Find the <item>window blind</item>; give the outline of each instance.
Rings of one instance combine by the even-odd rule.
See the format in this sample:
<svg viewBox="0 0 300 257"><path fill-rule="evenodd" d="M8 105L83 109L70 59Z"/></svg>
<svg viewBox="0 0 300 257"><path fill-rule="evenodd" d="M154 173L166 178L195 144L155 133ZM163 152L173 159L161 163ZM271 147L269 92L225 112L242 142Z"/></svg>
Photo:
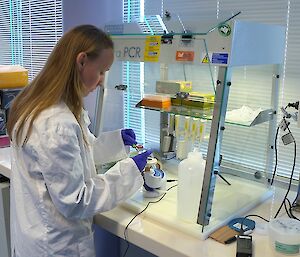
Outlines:
<svg viewBox="0 0 300 257"><path fill-rule="evenodd" d="M10 12L11 8L9 0L2 0L4 1L0 1L0 50L0 63L3 64L11 64L12 62L11 41L11 36L10 16Z"/></svg>
<svg viewBox="0 0 300 257"><path fill-rule="evenodd" d="M300 59L300 53L298 50L300 43L300 33L299 29L300 23L300 19L298 14L300 10L300 3L296 0L255 0L251 1L229 0L221 0L217 1L205 0L188 0L184 1L176 0L151 0L146 1L139 1L140 5L131 1L124 1L124 16L137 17L138 14L149 15L163 14L167 10L172 13L186 17L197 17L204 20L211 18L212 14L216 19L223 13L234 13L241 11L238 19L258 22L270 24L283 25L286 29L286 39L285 60L280 80L280 92L279 107L284 106L288 103L298 101L300 98L298 83L300 74L298 70L298 63ZM224 159L237 164L241 164L251 169L263 171L265 165L266 151L268 132L268 124L266 123L250 128L230 125L224 134L222 148L222 152ZM270 105L270 98L272 74L272 67L260 67L240 67L234 70L232 81L233 86L230 92L228 106L228 110L239 108L244 105L254 108L268 108ZM280 138L282 134L281 132L278 139L278 175L286 177L290 176L292 167L293 157L293 144L286 146L283 145ZM146 112L144 120L138 120L142 124L147 126L146 141L148 136L159 142L159 131L156 126L159 126L159 115L156 113L151 113ZM300 138L300 129L296 127L296 123L291 121L291 129L296 140ZM298 180L299 174L299 168L296 164L294 178ZM283 117L279 108L277 124ZM148 89L143 88L139 88L141 94ZM207 148L207 142L202 145ZM136 112L143 112L140 109ZM131 8L131 12L127 11Z"/></svg>
<svg viewBox="0 0 300 257"><path fill-rule="evenodd" d="M29 70L29 80L32 80L36 74L40 71L57 41L62 36L62 0L1 0L0 5L1 10L0 15L0 26L1 48L4 46L2 54L1 64L18 64L23 66Z"/></svg>
<svg viewBox="0 0 300 257"><path fill-rule="evenodd" d="M125 127L132 128L136 133L137 141L143 145L145 141L145 128L144 117L145 111L135 108L136 103L141 99L144 91L144 64L142 63L123 62L123 74L122 79L124 83L128 86L127 90L124 95L124 123ZM142 14L143 8L141 8L143 5L140 0L131 0L129 1L124 1L123 12L123 22L132 22L140 18Z"/></svg>

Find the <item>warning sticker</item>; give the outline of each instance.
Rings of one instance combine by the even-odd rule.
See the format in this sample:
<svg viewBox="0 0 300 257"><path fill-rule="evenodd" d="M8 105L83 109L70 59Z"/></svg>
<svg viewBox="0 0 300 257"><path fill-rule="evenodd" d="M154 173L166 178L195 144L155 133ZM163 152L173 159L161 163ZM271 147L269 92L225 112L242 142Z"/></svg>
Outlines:
<svg viewBox="0 0 300 257"><path fill-rule="evenodd" d="M191 61L191 63L194 59L194 51L176 51L176 61Z"/></svg>
<svg viewBox="0 0 300 257"><path fill-rule="evenodd" d="M209 54L208 54L204 55L204 57L202 59L202 63L210 63L210 59Z"/></svg>
<svg viewBox="0 0 300 257"><path fill-rule="evenodd" d="M154 62L158 62L160 54L161 37L159 36L147 36L145 42L145 48L144 57L144 61Z"/></svg>
<svg viewBox="0 0 300 257"><path fill-rule="evenodd" d="M203 63L220 64L228 64L228 60L229 54L227 53L211 52L207 52L209 53L203 53L202 55L201 62Z"/></svg>
<svg viewBox="0 0 300 257"><path fill-rule="evenodd" d="M212 63L217 64L227 64L228 62L228 53L213 53L212 56Z"/></svg>

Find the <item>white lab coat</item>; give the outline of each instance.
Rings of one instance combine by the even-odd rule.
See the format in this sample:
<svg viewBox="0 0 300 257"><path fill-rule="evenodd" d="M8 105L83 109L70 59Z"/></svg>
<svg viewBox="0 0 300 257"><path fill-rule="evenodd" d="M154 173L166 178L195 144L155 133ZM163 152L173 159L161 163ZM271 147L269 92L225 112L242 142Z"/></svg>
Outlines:
<svg viewBox="0 0 300 257"><path fill-rule="evenodd" d="M31 135L27 143L22 147L17 147L13 139L12 146L11 202L11 238L12 256L21 257L95 257L93 238L93 233L91 229L93 215L112 209L119 203L134 194L143 184L143 179L137 167L132 159L127 157L126 149L123 143L120 130L102 134L99 138L95 138L88 130L89 121L87 113L83 111L82 125L90 146L86 148L79 125L74 116L63 102L42 112L35 121ZM115 160L121 160L104 174L96 174L95 164L110 162Z"/></svg>

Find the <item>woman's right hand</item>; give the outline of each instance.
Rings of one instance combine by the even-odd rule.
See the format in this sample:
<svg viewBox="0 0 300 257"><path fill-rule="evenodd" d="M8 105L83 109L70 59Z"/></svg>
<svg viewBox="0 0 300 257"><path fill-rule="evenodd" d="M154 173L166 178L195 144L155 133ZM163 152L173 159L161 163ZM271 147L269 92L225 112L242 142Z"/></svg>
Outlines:
<svg viewBox="0 0 300 257"><path fill-rule="evenodd" d="M132 158L140 171L144 171L143 170L145 167L147 163L147 159L149 155L150 156L152 152L151 150L147 150L147 151L140 153L133 157Z"/></svg>

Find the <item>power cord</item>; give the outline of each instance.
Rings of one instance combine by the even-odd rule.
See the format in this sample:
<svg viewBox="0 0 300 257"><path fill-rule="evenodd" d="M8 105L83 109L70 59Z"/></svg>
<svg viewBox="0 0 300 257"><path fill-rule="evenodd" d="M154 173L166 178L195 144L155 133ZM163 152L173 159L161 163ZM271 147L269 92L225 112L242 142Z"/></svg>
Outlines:
<svg viewBox="0 0 300 257"><path fill-rule="evenodd" d="M163 199L167 193L168 192L165 192L158 200L154 201L149 201L144 209L134 216L126 226L124 232L124 238L127 244L127 247L123 255L123 257L125 257L128 251L130 245L127 239L128 237L127 238L127 233L126 233L130 224L132 223L135 218L141 214L148 208L150 204L157 203ZM169 190L177 186L177 185L178 184L174 185L168 188L166 191L170 191ZM167 182L171 182L176 181L178 180L170 180Z"/></svg>
<svg viewBox="0 0 300 257"><path fill-rule="evenodd" d="M288 211L287 210L285 203L288 195L290 191L291 186L294 173L296 161L297 148L296 147L296 142L297 141L293 140L294 146L294 152L293 165L290 178L289 177L289 182L287 191L281 203L281 204L274 217L275 218L277 217L282 207L285 206L286 212L288 216L290 216L290 212L292 212L292 210ZM288 126L287 125L287 129L290 134L292 134L292 133ZM285 122L285 119L284 120Z"/></svg>
<svg viewBox="0 0 300 257"><path fill-rule="evenodd" d="M292 205L287 197L290 191L291 186L295 168L297 151L296 142L294 138L290 129L289 128L290 122L287 122L286 118L290 118L293 117L293 116L285 110L289 107L292 107L298 110L299 106L299 102L294 102L296 103L288 103L288 104L285 108L281 108L282 112L283 112L284 116L282 120L278 126L276 131L275 142L275 164L271 181L271 185L273 185L274 180L277 169L278 161L278 154L277 143L279 131L280 127L283 131L288 130L288 133L290 141L285 144L294 143L294 154L293 165L290 178L289 177L289 182L287 191L281 203L281 204L274 217L275 218L277 217L283 206L284 206L287 215L291 218L298 219L292 212L292 207L295 201L295 199ZM289 206L286 206L288 202Z"/></svg>
<svg viewBox="0 0 300 257"><path fill-rule="evenodd" d="M249 214L251 215L247 215L242 219L240 231L240 232L242 236L245 232L244 227L243 229L244 222L247 218L252 217L257 217L267 222L269 222L269 220L268 220L263 217L259 215L253 214Z"/></svg>
<svg viewBox="0 0 300 257"><path fill-rule="evenodd" d="M285 209L288 214L289 217L293 219L295 219L299 221L300 221L300 219L296 217L293 213L293 206L290 201L290 200L286 198L285 200L288 202L289 208L287 208L286 203L284 203Z"/></svg>

